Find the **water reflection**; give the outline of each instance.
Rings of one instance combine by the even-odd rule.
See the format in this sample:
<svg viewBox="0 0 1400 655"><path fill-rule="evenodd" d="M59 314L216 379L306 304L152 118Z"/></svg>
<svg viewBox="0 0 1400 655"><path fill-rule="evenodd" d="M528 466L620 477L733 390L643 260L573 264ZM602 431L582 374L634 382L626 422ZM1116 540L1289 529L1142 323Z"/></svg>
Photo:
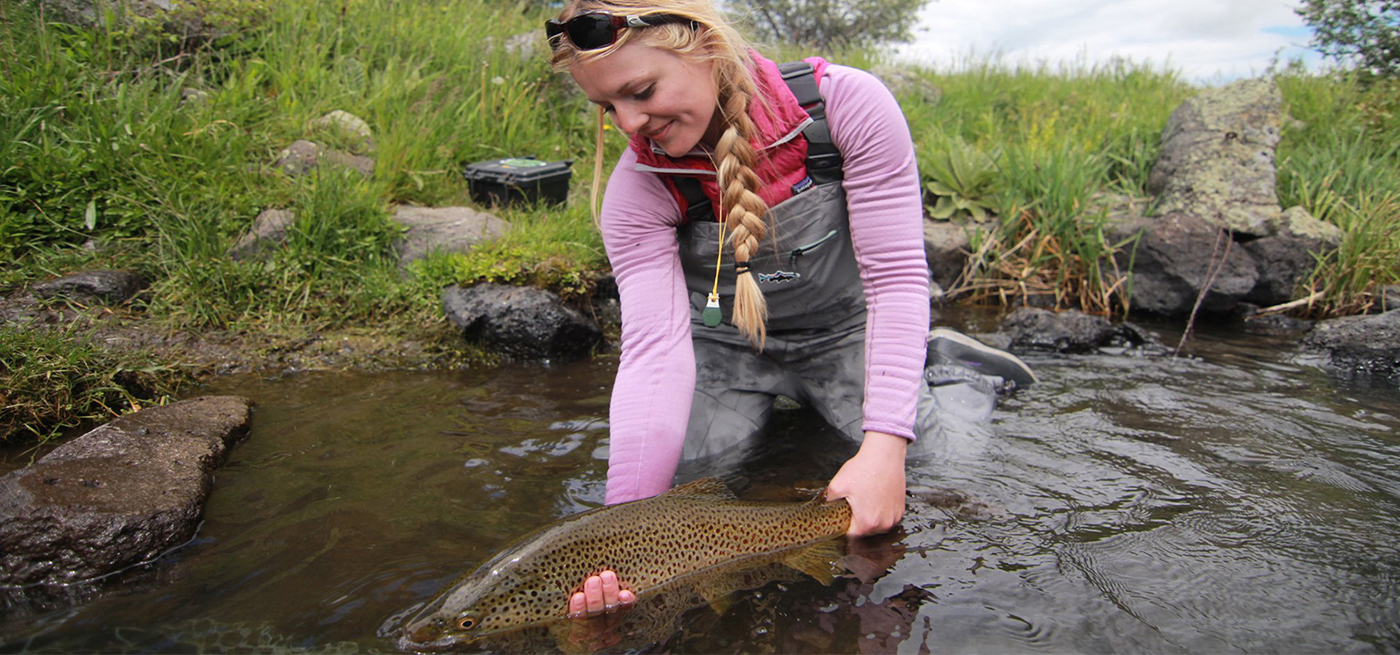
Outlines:
<svg viewBox="0 0 1400 655"><path fill-rule="evenodd" d="M1338 389L1321 373L1299 363L1290 346L1265 336L1217 332L1193 338L1192 356L1173 360L1121 354L1030 358L1043 382L1006 400L989 429L929 444L910 470L911 499L902 534L882 542L884 567L825 586L810 580L780 581L741 595L723 616L705 607L684 614L662 649L674 652L1248 651L1397 650L1400 546L1387 536L1400 532L1400 399L1394 392ZM373 633L389 615L424 599L530 529L602 502L606 458L608 390L616 362L604 359L561 366L522 365L463 373L301 374L276 380L224 379L201 393L238 393L257 401L252 435L220 470L199 540L170 557L98 588L3 594L0 652L385 651L393 645ZM804 411L777 413L774 440L729 474L751 495L821 488L851 448ZM695 478L715 471L692 465L681 475Z"/></svg>

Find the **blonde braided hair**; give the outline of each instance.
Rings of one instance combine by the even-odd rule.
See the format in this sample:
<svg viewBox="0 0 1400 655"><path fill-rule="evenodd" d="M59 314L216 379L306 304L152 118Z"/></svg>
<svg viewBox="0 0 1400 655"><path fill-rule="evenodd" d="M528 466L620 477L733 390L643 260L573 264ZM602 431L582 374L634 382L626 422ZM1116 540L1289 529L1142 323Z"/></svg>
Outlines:
<svg viewBox="0 0 1400 655"><path fill-rule="evenodd" d="M698 29L681 22L640 29L623 29L614 44L598 50L580 51L565 37L551 56L556 71L567 71L575 64L601 58L634 41L698 61L711 61L722 128L714 153L720 193L718 214L725 223L738 274L731 321L758 351L763 349L766 337L767 304L753 274L746 268L769 228L766 217L768 207L758 194L761 183L755 169L761 154L751 145L758 131L749 114L756 99L763 110L767 110L754 78L754 65L745 39L729 24L710 0L675 0L659 5L653 0L569 0L558 17L562 21L588 11L604 11L618 15L660 13L682 16L700 25ZM602 127L597 132L593 196L590 204L596 216L597 199L602 173Z"/></svg>

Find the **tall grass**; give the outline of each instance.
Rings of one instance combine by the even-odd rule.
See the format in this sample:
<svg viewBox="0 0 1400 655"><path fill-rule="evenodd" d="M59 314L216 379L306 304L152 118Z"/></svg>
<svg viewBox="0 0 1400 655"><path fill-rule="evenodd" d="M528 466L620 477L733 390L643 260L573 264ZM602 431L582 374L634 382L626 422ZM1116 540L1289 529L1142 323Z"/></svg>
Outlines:
<svg viewBox="0 0 1400 655"><path fill-rule="evenodd" d="M937 102L928 102L926 92L900 98L912 128L925 178L938 179L939 168L927 165L947 150L970 146L995 163L996 210L1001 219L993 232L974 232L974 254L960 284L949 293L1005 303L1036 302L1102 313L1127 311L1126 272L1114 265L1117 252L1129 256L1130 243L1112 243L1105 237L1107 209L1113 196L1145 197L1148 172L1157 155L1159 135L1171 110L1194 90L1173 74L1125 62L1094 66L1014 68L992 61L972 62L953 72L921 71L923 82L938 87Z"/></svg>
<svg viewBox="0 0 1400 655"><path fill-rule="evenodd" d="M0 442L19 439L42 442L85 422L110 419L130 410L167 401L187 378L186 374L161 362L150 353L115 353L99 346L78 327L57 331L31 331L0 325Z"/></svg>
<svg viewBox="0 0 1400 655"><path fill-rule="evenodd" d="M1308 284L1308 291L1321 297L1310 306L1313 314L1328 315L1358 313L1379 308L1385 285L1400 283L1400 83L1362 85L1353 77L1324 78L1287 70L1277 77L1294 121L1286 126L1278 153L1280 202L1286 207L1300 205L1316 217L1339 226L1343 238L1337 251L1323 256Z"/></svg>
<svg viewBox="0 0 1400 655"><path fill-rule="evenodd" d="M34 7L16 7L7 12L3 38L20 53L0 87L0 255L10 262L4 277L11 285L45 274L36 264L42 252L69 249L86 241L136 244L122 263L141 269L158 281L150 312L180 327L248 327L264 323L331 324L429 320L438 287L457 273L458 267L414 267L406 277L390 262L387 247L395 232L386 216L391 204L469 204L461 169L468 162L512 155L571 160L593 149L585 104L549 71L543 55L506 48L508 37L521 33L540 40L537 16L512 3L460 0L425 3L354 0L345 2L283 3L222 46L206 45L172 55L156 34L138 35L82 31L42 22ZM524 227L507 238L520 251L546 251L544 257L575 273L603 265L600 246L583 203L560 210L502 209L501 216ZM294 179L270 166L281 148L300 137L374 156L377 165L372 180L331 174ZM265 262L230 261L224 254L262 208L288 208L298 215L286 245ZM336 134L310 127L312 120L337 108L363 117L373 128L373 143L343 142Z"/></svg>
<svg viewBox="0 0 1400 655"><path fill-rule="evenodd" d="M6 54L0 99L0 282L13 286L95 258L139 269L157 281L148 313L175 326L249 328L272 323L317 326L359 323L409 325L431 320L438 285L481 278L532 281L583 294L588 271L606 266L587 203L593 145L592 112L567 79L550 73L542 50L520 52L522 42L541 47L539 4L467 0L406 3L387 0L254 4L259 20L230 19L235 33L214 43L171 43L154 30L74 30L41 21L35 3L7 4L0 35ZM1196 90L1172 73L1132 64L1018 67L976 60L946 72L904 67L933 91L901 94L926 180L938 180L937 154L964 148L996 169L986 198L1000 220L984 239L966 289L1010 302L1048 293L1056 303L1104 312L1124 307L1122 274L1110 262L1128 246L1104 239L1106 209L1116 196L1143 197L1162 128L1171 110ZM1363 307L1379 283L1395 280L1390 232L1400 139L1395 96L1338 79L1283 71L1277 75L1298 124L1287 128L1279 155L1279 196L1341 226L1349 241L1313 280L1335 312ZM395 231L386 218L393 204L469 204L461 169L469 162L510 155L577 160L571 201L563 207L531 206L496 210L516 227L500 242L465 256L398 270L385 250ZM271 166L280 148L303 137L375 157L373 178L331 174L294 179ZM300 216L285 247L258 262L232 262L225 252L264 208L287 208ZM312 120L337 108L365 118L375 134L369 144L311 127ZM893 64L878 52L824 53L834 61L868 68ZM1377 247L1367 284L1346 272ZM604 148L610 162L626 144L615 131ZM779 47L776 60L812 54ZM104 246L96 255L76 247L90 240Z"/></svg>

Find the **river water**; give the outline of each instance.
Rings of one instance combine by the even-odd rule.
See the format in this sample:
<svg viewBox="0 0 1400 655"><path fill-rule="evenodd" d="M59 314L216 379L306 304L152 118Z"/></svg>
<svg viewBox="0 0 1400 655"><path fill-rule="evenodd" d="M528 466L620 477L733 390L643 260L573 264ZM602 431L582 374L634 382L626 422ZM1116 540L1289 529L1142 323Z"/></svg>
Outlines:
<svg viewBox="0 0 1400 655"><path fill-rule="evenodd" d="M1194 336L1186 358L1147 357L1132 351L1027 357L1042 382L1005 398L987 429L949 437L909 466L910 503L901 532L862 545L885 568L877 578L786 582L743 593L723 616L704 606L683 615L662 647L672 652L1296 652L1400 650L1400 392L1339 386L1298 354L1290 339L1217 327ZM375 631L388 616L420 601L534 527L602 503L606 465L607 403L616 357L605 357L553 366L526 364L448 373L296 373L273 379L223 377L199 392L242 394L257 402L252 432L220 470L198 539L150 566L124 573L97 587L5 596L2 652L369 652L395 649ZM730 473L743 494L821 485L851 451L807 411L779 411L771 431L775 443Z"/></svg>

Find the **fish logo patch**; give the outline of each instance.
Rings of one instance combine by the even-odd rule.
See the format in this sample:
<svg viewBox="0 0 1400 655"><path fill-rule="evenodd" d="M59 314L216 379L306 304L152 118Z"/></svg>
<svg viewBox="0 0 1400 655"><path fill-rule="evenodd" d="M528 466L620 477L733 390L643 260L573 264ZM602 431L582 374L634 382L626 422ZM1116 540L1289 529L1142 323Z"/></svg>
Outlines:
<svg viewBox="0 0 1400 655"><path fill-rule="evenodd" d="M801 277L801 273L778 270L770 274L759 273L758 278L758 283L780 283L793 281Z"/></svg>

